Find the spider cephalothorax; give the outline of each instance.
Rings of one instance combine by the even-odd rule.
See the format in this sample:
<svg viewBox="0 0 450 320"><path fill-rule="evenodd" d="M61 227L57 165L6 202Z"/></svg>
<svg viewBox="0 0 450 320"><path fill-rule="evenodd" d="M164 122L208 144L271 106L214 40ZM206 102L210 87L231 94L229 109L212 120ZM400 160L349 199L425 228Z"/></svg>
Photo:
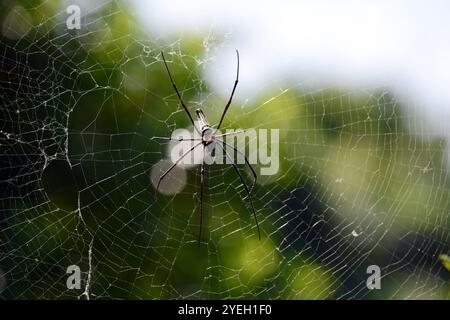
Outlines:
<svg viewBox="0 0 450 320"><path fill-rule="evenodd" d="M157 137L166 140L191 141L195 144L189 150L184 153L160 176L156 189L157 192L161 182L174 167L184 158L198 147L203 145L203 154L200 172L201 183L200 190L200 228L198 242L200 244L201 237L203 214L204 175L205 163L204 159L206 150L211 146L214 148L218 146L222 147L226 157L231 163L238 175L245 189L248 196L251 208L257 227L259 240L260 238L260 231L258 222L251 196L251 192L256 183L257 176L255 171L249 162L247 157L238 150L221 139L225 134L216 135L223 121L225 115L232 101L233 96L237 86L239 77L239 53L236 49L237 59L237 70L235 82L229 99L225 107L219 122L216 128L212 128L205 115L201 109L197 109L196 112L198 126L197 127L192 116L182 98L173 79L162 51L161 53L163 61L173 87L184 110L188 116L195 130L200 133L201 138L181 139L176 139L161 137ZM244 157L246 165L250 168L253 176L253 183L250 190L238 168L225 148L219 143L225 144ZM240 133L243 131L234 133Z"/></svg>

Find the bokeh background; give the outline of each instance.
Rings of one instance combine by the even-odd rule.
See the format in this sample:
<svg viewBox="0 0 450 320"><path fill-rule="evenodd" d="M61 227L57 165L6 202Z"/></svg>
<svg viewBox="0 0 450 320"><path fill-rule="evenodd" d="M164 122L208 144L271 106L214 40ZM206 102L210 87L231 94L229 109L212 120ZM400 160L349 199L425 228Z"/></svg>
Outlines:
<svg viewBox="0 0 450 320"><path fill-rule="evenodd" d="M448 22L446 1L379 1L375 3L356 1L235 1L7 1L0 6L0 297L8 299L177 299L184 298L207 299L449 299L450 272L439 257L450 252L448 129L450 95ZM154 178L167 165L171 145L154 137L169 136L177 128L189 128L189 121L179 105L159 55L163 51L189 109L202 108L212 123L217 123L232 88L235 72L235 47L241 54L241 76L235 99L224 122L224 128L280 128L280 169L277 175L260 177L253 197L263 236L259 241L240 180L228 165L211 165L206 168L205 218L202 243L197 247L199 220L199 167L178 167L163 187L164 193L155 194ZM73 3L81 8L81 30L67 30L67 7ZM382 275L381 290L369 290L366 285L369 265L379 265ZM67 267L76 264L82 271L82 288L67 289Z"/></svg>

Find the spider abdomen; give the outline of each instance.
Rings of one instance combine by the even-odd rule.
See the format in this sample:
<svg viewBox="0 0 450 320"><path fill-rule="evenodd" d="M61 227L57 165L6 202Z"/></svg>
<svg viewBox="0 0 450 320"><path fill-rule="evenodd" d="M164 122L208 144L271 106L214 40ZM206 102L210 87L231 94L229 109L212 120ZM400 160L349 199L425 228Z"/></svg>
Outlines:
<svg viewBox="0 0 450 320"><path fill-rule="evenodd" d="M209 130L207 129L211 130L211 127L206 117L201 109L197 109L196 111L197 119L199 124L200 130L202 133L203 136L205 132L205 131Z"/></svg>

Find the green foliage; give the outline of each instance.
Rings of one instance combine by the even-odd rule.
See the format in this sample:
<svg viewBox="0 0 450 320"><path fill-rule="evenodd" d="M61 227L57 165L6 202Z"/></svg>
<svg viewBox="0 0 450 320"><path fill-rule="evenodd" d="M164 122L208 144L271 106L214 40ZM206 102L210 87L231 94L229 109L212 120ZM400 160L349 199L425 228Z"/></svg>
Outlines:
<svg viewBox="0 0 450 320"><path fill-rule="evenodd" d="M449 271L450 271L450 257L447 255L443 254L439 256L439 259L444 267Z"/></svg>
<svg viewBox="0 0 450 320"><path fill-rule="evenodd" d="M224 128L280 128L280 170L276 176L260 177L255 206L262 220L263 240L257 240L253 221L237 189L240 183L233 172L225 170L218 187L210 180L210 188L223 188L214 198L207 198L204 238L212 241L196 246L198 216L189 214L198 210L195 170L189 171L188 184L181 193L171 197L160 196L156 200L150 180L150 168L165 155L165 147L150 137L168 136L173 129L189 126L189 121L181 109L160 58L160 49L165 49L168 62L185 100L191 107L200 98L210 93L203 83L196 58L203 54L202 38L193 36L170 45L146 39L125 8L107 7L97 30L74 37L70 34L59 35L50 27L58 24L52 18L55 9L46 0L43 6L25 6L34 22L33 44L24 39L14 47L20 59L29 58L26 62L39 72L26 75L35 81L18 88L19 93L32 90L33 99L22 97L20 102L33 112L22 114L26 121L51 118L57 123L68 124L68 154L73 170L52 165L44 168L44 160L38 161L44 174L42 182L51 181L51 189L37 183L32 188L47 192L23 202L10 203L8 209L15 215L8 219L7 237L12 243L0 252L4 256L11 252L35 262L33 269L21 270L23 278L41 284L27 289L21 280L11 284L10 294L26 298L41 297L61 297L62 287L57 290L38 290L48 283L64 283L65 266L77 262L87 271L88 261L77 253L88 251L87 240L93 237L94 277L92 291L120 298L258 298L328 299L339 291L340 280L328 269L326 253L320 257L308 247L292 247L282 250L278 245L285 236L274 227L284 213L286 190L295 190L312 184L317 192L315 197L338 213L328 218L333 228L378 213L390 213L392 230L407 230L417 223L424 223L427 229L436 227L425 220L437 221L438 214L449 211L449 188L437 188L430 172L443 172L441 160L445 142L441 139L426 141L411 134L401 121L403 111L394 98L382 91L363 97L335 90L306 94L296 87L282 92L266 92L258 99L242 108L233 103L224 123ZM203 107L213 123L219 118L226 101L208 96ZM375 248L377 226L368 226L357 233L373 235L368 241ZM50 83L40 85L38 73L60 70L49 75ZM64 138L53 147L58 158L64 154ZM274 199L276 205L263 198L268 190L282 200ZM442 254L439 260L450 271L450 259ZM42 271L49 265L60 267L42 277ZM12 254L4 265L12 269L16 263ZM73 176L69 186L64 186L66 176ZM63 126L52 129L62 137ZM55 89L47 98L37 95ZM273 285L284 288L272 294ZM441 199L432 206L428 205L433 199ZM44 16L45 25L36 26ZM30 52L41 52L46 59ZM443 221L442 229L450 227ZM24 120L13 118L16 123Z"/></svg>

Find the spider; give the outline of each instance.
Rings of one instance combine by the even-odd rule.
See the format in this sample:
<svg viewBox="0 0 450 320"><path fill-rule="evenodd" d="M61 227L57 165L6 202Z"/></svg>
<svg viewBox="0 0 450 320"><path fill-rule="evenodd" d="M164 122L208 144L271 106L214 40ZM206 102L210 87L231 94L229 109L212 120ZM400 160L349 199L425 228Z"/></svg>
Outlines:
<svg viewBox="0 0 450 320"><path fill-rule="evenodd" d="M193 151L199 146L203 146L203 153L200 171L200 223L198 239L198 246L201 241L203 217L204 180L205 163L204 159L206 150L215 146L220 146L225 153L226 157L232 165L243 185L248 197L251 209L256 225L258 233L258 238L261 239L260 230L258 221L251 196L252 191L256 184L257 176L247 157L233 146L222 140L221 137L231 133L216 135L224 119L226 113L231 104L239 79L239 51L236 49L237 61L237 69L235 82L229 99L224 109L219 122L215 129L211 126L202 110L197 108L196 115L199 126L197 127L191 114L183 100L181 95L176 85L166 61L163 52L160 52L171 83L182 106L190 121L195 129L200 134L201 138L186 139L182 138L176 139L164 137L156 137L165 140L188 141L195 141L193 146L186 152L181 155L159 178L156 190L157 192L162 181L180 161ZM253 182L251 188L249 188L237 166L233 161L231 157L222 145L216 142L223 143L241 155L245 159L245 163L250 168L253 178ZM230 134L238 134L244 131L237 131Z"/></svg>

